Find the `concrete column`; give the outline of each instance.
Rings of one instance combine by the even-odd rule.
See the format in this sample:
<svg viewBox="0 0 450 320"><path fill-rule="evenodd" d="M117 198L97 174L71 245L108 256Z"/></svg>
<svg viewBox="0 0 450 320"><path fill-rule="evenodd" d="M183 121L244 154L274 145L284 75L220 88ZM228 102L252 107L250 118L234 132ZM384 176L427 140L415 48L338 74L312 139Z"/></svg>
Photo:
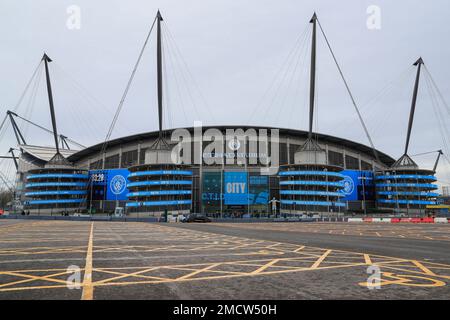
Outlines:
<svg viewBox="0 0 450 320"><path fill-rule="evenodd" d="M141 148L141 144L139 141L138 145L137 158L137 164L139 165L141 164L140 162Z"/></svg>

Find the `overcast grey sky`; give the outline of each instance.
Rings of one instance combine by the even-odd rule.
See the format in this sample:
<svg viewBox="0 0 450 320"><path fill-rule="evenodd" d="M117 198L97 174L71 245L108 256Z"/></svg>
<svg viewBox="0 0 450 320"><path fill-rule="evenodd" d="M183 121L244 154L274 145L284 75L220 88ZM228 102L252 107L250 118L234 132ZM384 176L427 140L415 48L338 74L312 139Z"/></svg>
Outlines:
<svg viewBox="0 0 450 320"><path fill-rule="evenodd" d="M167 99L166 127L192 126L194 120L202 120L205 124L268 125L307 130L306 77L309 57L299 62L298 88L294 77L281 82L279 90L267 91L289 53L305 29L312 14L316 11L363 113L376 147L396 158L400 156L403 150L415 71L410 65L421 55L448 102L450 83L449 2L444 0L415 1L348 0L344 1L252 0L245 1L229 0L100 1L78 0L2 0L0 26L0 81L1 113L16 106L18 99L45 50L55 62L50 64L59 131L86 145L101 142L105 135L146 35L159 8L181 54L177 58L173 44L165 43ZM369 144L323 40L319 34L318 55L318 104L317 131ZM155 42L152 36L112 137L157 129L155 78ZM410 150L412 154L444 148L425 83L421 84ZM28 98L16 110L49 128L50 122L45 88L42 78L33 107ZM370 15L366 11L371 4L381 9L381 30L369 30L366 23ZM24 127L30 144L52 144L52 137ZM69 29L66 24L70 15L66 9L72 5L80 7L80 29ZM15 142L11 130L0 143L3 154ZM366 104L393 79L397 79L384 96L370 104ZM435 155L416 158L421 165L432 166ZM181 55L188 67L187 73L184 63L176 63ZM293 62L284 69L292 70Z"/></svg>

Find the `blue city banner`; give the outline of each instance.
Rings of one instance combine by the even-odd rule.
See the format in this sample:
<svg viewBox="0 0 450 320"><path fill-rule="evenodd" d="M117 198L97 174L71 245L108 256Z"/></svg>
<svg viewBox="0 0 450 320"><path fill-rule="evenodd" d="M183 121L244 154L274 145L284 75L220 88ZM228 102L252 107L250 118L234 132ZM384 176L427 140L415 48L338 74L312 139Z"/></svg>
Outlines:
<svg viewBox="0 0 450 320"><path fill-rule="evenodd" d="M245 172L224 172L224 189L225 193L224 195L225 205L248 205L248 196L247 173Z"/></svg>
<svg viewBox="0 0 450 320"><path fill-rule="evenodd" d="M373 173L370 171L346 170L340 172L344 177L343 183L345 187L340 191L345 195L339 201L352 201L363 200L365 194L365 200L374 200L375 196L374 191L374 184Z"/></svg>
<svg viewBox="0 0 450 320"><path fill-rule="evenodd" d="M107 189L106 196L107 200L123 200L121 201L127 200L127 195L129 191L127 188L127 178L130 172L126 169L112 169L107 171L107 183L106 181Z"/></svg>
<svg viewBox="0 0 450 320"><path fill-rule="evenodd" d="M129 192L127 188L127 178L130 172L126 169L109 169L105 170L92 170L89 172L90 178L89 184L92 185L92 190L88 193L92 193L92 199L94 200L123 201L127 200L127 195Z"/></svg>

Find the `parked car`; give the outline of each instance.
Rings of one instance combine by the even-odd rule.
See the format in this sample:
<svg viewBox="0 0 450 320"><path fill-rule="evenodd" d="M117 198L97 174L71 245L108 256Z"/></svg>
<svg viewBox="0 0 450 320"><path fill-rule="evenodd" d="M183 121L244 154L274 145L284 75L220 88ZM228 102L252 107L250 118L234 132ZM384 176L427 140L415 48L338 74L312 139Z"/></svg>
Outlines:
<svg viewBox="0 0 450 320"><path fill-rule="evenodd" d="M186 222L190 223L191 222L195 222L202 223L211 222L211 219L203 215L193 214L191 214L184 220L181 222Z"/></svg>

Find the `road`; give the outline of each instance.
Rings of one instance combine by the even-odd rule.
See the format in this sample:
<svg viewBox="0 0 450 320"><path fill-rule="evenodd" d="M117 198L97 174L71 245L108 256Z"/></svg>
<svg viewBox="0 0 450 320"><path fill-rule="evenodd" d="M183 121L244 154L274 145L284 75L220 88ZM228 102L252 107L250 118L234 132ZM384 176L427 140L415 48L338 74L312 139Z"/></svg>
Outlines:
<svg viewBox="0 0 450 320"><path fill-rule="evenodd" d="M340 224L274 223L230 224L166 224L125 222L20 221L0 220L0 299L216 299L220 300L237 299L449 299L450 263L448 246L450 242L445 240L450 228L446 226L364 226ZM373 282L374 267L380 271L381 283Z"/></svg>

